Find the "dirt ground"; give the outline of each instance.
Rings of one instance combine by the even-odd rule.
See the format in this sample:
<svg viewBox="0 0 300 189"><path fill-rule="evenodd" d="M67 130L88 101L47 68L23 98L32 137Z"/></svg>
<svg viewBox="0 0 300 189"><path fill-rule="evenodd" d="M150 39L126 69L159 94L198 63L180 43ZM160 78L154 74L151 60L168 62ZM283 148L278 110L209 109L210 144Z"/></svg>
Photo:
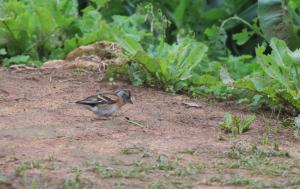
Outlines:
<svg viewBox="0 0 300 189"><path fill-rule="evenodd" d="M131 189L138 188L158 189L167 188L206 188L210 189L225 188L300 188L300 142L299 137L294 137L292 128L284 128L271 118L269 114L264 115L260 113L249 131L241 135L232 136L220 130L219 125L222 121L225 112L231 112L238 115L252 114L234 103L223 103L211 102L205 99L195 100L183 95L175 95L147 88L131 86L125 83L119 83L99 82L94 74L68 71L33 71L13 72L0 67L0 188L61 188L66 189L89 188L127 188ZM119 87L130 88L135 99L134 105L125 105L112 120L94 120L95 114L73 103L97 92L113 91ZM186 102L196 102L200 107L187 107ZM124 118L129 117L132 123Z"/></svg>

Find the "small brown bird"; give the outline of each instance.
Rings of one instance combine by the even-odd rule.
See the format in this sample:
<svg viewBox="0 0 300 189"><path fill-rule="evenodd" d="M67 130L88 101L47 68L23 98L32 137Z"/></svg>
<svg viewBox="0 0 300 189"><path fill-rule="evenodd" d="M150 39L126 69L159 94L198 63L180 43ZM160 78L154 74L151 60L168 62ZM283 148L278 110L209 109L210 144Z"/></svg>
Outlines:
<svg viewBox="0 0 300 189"><path fill-rule="evenodd" d="M133 104L130 90L125 89L122 89L118 90L114 93L103 93L96 95L91 96L86 98L86 99L79 101L75 102L78 104L84 105L87 107L97 115L101 117L106 118L113 115L116 112L124 105L127 103L129 103Z"/></svg>

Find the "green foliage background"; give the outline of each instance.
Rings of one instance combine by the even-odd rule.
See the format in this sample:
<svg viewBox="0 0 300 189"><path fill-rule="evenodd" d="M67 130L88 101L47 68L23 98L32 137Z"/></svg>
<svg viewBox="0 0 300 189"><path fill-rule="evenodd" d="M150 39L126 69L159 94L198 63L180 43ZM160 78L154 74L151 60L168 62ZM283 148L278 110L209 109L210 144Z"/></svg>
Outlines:
<svg viewBox="0 0 300 189"><path fill-rule="evenodd" d="M237 0L171 0L167 1L135 0L90 0L88 6L82 10L82 16L78 14L78 0L22 0L0 0L0 59L4 66L15 64L28 64L34 66L40 66L46 60L64 58L68 52L79 46L102 40L117 42L124 49L130 63L125 69L134 85L144 85L155 86L173 92L185 92L195 95L211 95L219 99L235 99L241 102L246 102L255 108L266 107L285 110L291 114L299 113L300 109L299 99L300 83L298 75L299 71L300 51L299 29L300 21L299 10L300 4L298 0L253 0L249 1Z"/></svg>

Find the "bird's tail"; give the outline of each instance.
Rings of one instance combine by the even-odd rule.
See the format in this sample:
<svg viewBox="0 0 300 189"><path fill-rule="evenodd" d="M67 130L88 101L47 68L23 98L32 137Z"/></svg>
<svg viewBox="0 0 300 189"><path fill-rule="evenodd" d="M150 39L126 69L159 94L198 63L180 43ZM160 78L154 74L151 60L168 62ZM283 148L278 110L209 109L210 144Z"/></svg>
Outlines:
<svg viewBox="0 0 300 189"><path fill-rule="evenodd" d="M85 101L77 101L74 103L79 104L83 104L85 105L90 104Z"/></svg>
<svg viewBox="0 0 300 189"><path fill-rule="evenodd" d="M92 107L96 106L98 104L92 103L91 102L84 100L80 100L82 101L77 101L74 103L78 104Z"/></svg>

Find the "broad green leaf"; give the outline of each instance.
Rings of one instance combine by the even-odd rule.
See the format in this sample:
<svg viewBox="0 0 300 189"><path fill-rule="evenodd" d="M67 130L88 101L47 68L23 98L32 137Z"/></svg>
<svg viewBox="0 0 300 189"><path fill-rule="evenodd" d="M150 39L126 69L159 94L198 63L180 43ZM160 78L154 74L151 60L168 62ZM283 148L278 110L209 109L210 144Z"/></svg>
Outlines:
<svg viewBox="0 0 300 189"><path fill-rule="evenodd" d="M235 40L238 45L242 45L246 43L252 36L254 34L253 32L249 32L247 29L243 29L242 32L234 34L233 37L234 41Z"/></svg>
<svg viewBox="0 0 300 189"><path fill-rule="evenodd" d="M134 58L137 62L142 64L143 66L147 68L147 70L148 70L153 73L158 72L159 72L159 67L160 69L159 62L157 60L149 56L146 52L142 51L138 51L134 56Z"/></svg>
<svg viewBox="0 0 300 189"><path fill-rule="evenodd" d="M35 12L39 21L39 28L40 32L46 33L50 33L54 31L57 27L57 25L54 18L53 19L52 14L49 9L50 8L45 7L35 7L34 14Z"/></svg>
<svg viewBox="0 0 300 189"><path fill-rule="evenodd" d="M246 78L238 80L233 83L233 86L236 88L246 89L254 91L257 90L256 87L253 83L249 78Z"/></svg>
<svg viewBox="0 0 300 189"><path fill-rule="evenodd" d="M85 34L90 33L96 33L98 31L100 22L102 17L101 18L101 14L99 12L95 10L91 10L91 11L86 12L78 22L78 26L81 30L81 32Z"/></svg>
<svg viewBox="0 0 300 189"><path fill-rule="evenodd" d="M251 125L254 121L255 120L255 116L247 116L240 122L239 129L239 134L241 134L248 130L249 130L249 129Z"/></svg>
<svg viewBox="0 0 300 189"><path fill-rule="evenodd" d="M7 53L6 49L2 48L0 48L0 55L6 55Z"/></svg>
<svg viewBox="0 0 300 189"><path fill-rule="evenodd" d="M226 19L224 18L228 17L228 14L224 9L220 8L214 8L206 12L205 13L203 17L205 20L210 21L214 21L222 19Z"/></svg>
<svg viewBox="0 0 300 189"><path fill-rule="evenodd" d="M77 16L78 14L77 8L78 6L78 1L74 0L59 0L61 1L56 1L58 10L62 12L63 15L70 16Z"/></svg>
<svg viewBox="0 0 300 189"><path fill-rule="evenodd" d="M112 33L116 42L124 49L132 55L134 55L139 51L143 52L143 49L141 45L131 37L130 37L123 33L119 30L117 28L113 28L112 31Z"/></svg>
<svg viewBox="0 0 300 189"><path fill-rule="evenodd" d="M300 111L300 85L299 70L300 64L297 52L299 52L299 49L292 52L286 45L284 41L272 37L270 46L272 47L272 53L268 55L264 55L265 47L258 47L256 50L257 60L263 69L265 73L269 76L272 81L272 85L261 87L263 92L267 94L272 97L276 98L280 102L287 103L298 111Z"/></svg>
<svg viewBox="0 0 300 189"><path fill-rule="evenodd" d="M300 39L294 26L293 23L291 16L287 10L287 7L284 0L258 0L258 17L260 22L260 26L266 39L271 40L271 38L276 37L283 40L287 43L290 48L294 49L298 47L299 49L300 45Z"/></svg>
<svg viewBox="0 0 300 189"><path fill-rule="evenodd" d="M197 75L193 76L192 81L193 79L193 84L198 85L216 85L221 83L219 79L217 77L210 75L202 75L196 76Z"/></svg>
<svg viewBox="0 0 300 189"><path fill-rule="evenodd" d="M184 21L184 18L186 14L185 13L187 6L189 2L189 0L180 0L180 1L174 12L173 17L174 20L178 28L179 28L183 25Z"/></svg>
<svg viewBox="0 0 300 189"><path fill-rule="evenodd" d="M7 66L14 64L25 64L29 61L30 57L26 55L17 55L19 56L15 56L8 59L4 59L4 65Z"/></svg>
<svg viewBox="0 0 300 189"><path fill-rule="evenodd" d="M93 2L97 5L97 9L98 8L104 7L109 1L110 3L110 0L91 0L91 2Z"/></svg>
<svg viewBox="0 0 300 189"><path fill-rule="evenodd" d="M198 65L203 59L204 55L205 56L208 49L206 45L200 43L196 43L193 47L192 45L191 48L190 52L184 61L181 65L181 67L178 71L179 73L180 80L184 80L188 79L191 75L190 71L194 69L194 67Z"/></svg>

